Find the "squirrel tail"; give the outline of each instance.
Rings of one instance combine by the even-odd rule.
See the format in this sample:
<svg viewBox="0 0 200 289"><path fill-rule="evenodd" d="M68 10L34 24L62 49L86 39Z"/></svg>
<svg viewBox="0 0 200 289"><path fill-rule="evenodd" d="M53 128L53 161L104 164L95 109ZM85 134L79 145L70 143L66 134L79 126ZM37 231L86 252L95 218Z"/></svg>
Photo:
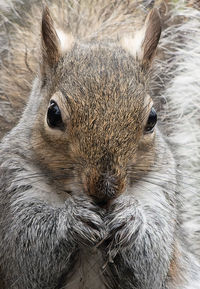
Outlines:
<svg viewBox="0 0 200 289"><path fill-rule="evenodd" d="M163 103L161 116L162 120L161 124L168 142L169 142L178 163L178 174L180 177L177 181L179 182L178 193L182 201L180 221L189 237L190 247L200 258L200 177L199 173L200 163L200 13L198 1L192 1L188 2L179 0L173 7L170 12L170 16L167 22L167 27L163 32L160 44L166 59L161 59L159 65L164 76L164 88L159 90L159 95L160 103Z"/></svg>
<svg viewBox="0 0 200 289"><path fill-rule="evenodd" d="M0 119L1 123L0 138L14 126L20 117L20 116L25 105L32 86L32 82L37 72L38 54L36 53L37 49L37 41L38 29L37 33L33 29L37 27L37 25L32 25L33 21L36 23L40 23L40 19L35 15L41 15L41 12L36 11L37 7L25 7L30 5L29 4L22 6L22 2L13 1L1 1L0 6L0 24L1 28L0 41L1 45L0 46ZM28 10L31 9L31 13L25 13L24 9Z"/></svg>

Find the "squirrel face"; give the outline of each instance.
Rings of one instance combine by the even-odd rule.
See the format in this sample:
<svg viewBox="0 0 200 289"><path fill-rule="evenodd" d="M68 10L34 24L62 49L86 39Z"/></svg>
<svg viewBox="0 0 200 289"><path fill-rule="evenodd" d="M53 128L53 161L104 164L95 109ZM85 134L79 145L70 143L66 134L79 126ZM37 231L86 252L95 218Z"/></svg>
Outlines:
<svg viewBox="0 0 200 289"><path fill-rule="evenodd" d="M152 102L148 94L148 73L137 59L117 43L93 41L87 42L74 42L70 49L56 61L56 65L51 70L47 67L45 78L46 82L41 90L43 98L33 132L32 139L33 148L40 164L64 191L80 190L94 198L100 204L104 204L124 192L133 181L137 181L141 174L148 170L154 161L154 126L156 122L156 115L152 108ZM45 52L48 58L47 48ZM45 70L43 66L43 74Z"/></svg>

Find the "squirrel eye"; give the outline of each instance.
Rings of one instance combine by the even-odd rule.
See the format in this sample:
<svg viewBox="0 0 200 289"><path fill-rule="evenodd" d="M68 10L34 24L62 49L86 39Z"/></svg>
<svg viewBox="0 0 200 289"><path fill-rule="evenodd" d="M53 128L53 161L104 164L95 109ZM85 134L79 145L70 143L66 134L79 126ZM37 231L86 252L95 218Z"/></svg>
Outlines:
<svg viewBox="0 0 200 289"><path fill-rule="evenodd" d="M57 104L54 100L51 100L48 108L47 117L47 122L50 128L56 128L63 129L63 123L62 119L61 112Z"/></svg>
<svg viewBox="0 0 200 289"><path fill-rule="evenodd" d="M145 133L152 133L154 130L154 128L157 122L157 114L154 108L152 106L147 123L145 127Z"/></svg>

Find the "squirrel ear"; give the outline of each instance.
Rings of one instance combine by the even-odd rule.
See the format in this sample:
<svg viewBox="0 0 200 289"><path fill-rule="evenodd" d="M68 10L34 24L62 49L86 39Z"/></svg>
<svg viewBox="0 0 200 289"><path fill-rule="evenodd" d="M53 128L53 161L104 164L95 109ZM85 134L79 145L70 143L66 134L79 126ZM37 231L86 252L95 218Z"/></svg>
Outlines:
<svg viewBox="0 0 200 289"><path fill-rule="evenodd" d="M124 37L122 40L122 46L130 52L135 58L139 60L144 68L148 68L154 55L160 38L161 30L161 23L159 14L156 8L153 8L148 14L145 21L144 26L137 32L135 34L133 38L129 37Z"/></svg>
<svg viewBox="0 0 200 289"><path fill-rule="evenodd" d="M153 57L156 51L157 46L160 38L161 32L161 23L159 14L156 8L153 8L149 13L145 21L144 27L145 31L145 35L144 40L142 44L142 54L141 56L142 64L145 66L150 64Z"/></svg>
<svg viewBox="0 0 200 289"><path fill-rule="evenodd" d="M50 12L47 6L46 6L43 11L42 20L42 58L43 66L44 66L48 65L50 68L54 66L58 61L61 55L60 42L54 26L53 20L50 14Z"/></svg>
<svg viewBox="0 0 200 289"><path fill-rule="evenodd" d="M45 6L43 11L42 20L41 35L42 33L42 65L41 69L43 73L47 68L51 68L55 65L56 65L62 55L71 47L74 40L71 34L69 34L65 32L60 29L56 29L52 18L49 10L47 6Z"/></svg>

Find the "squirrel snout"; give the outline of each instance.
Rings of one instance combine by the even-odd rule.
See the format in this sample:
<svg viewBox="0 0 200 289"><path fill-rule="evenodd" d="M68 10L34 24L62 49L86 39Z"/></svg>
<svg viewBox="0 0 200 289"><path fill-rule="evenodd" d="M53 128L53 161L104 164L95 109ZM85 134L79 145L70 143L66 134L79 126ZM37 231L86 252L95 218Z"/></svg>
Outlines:
<svg viewBox="0 0 200 289"><path fill-rule="evenodd" d="M85 189L86 193L92 197L98 205L99 204L104 204L108 203L111 199L113 199L123 192L123 190L125 186L125 181L124 179L114 175L106 173L98 176L96 174L94 175L90 175L87 180L86 182Z"/></svg>

